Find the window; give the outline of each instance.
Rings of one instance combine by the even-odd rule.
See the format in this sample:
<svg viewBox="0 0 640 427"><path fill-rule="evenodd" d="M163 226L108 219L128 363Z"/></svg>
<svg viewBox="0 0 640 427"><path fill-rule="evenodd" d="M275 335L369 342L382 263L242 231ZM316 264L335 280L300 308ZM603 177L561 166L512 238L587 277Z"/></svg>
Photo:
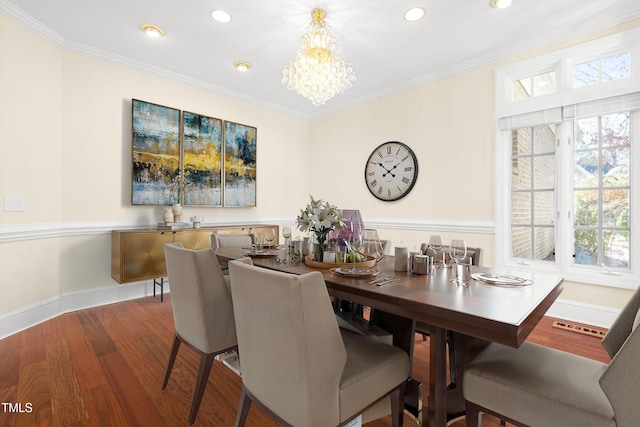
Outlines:
<svg viewBox="0 0 640 427"><path fill-rule="evenodd" d="M555 126L543 125L512 130L512 192L511 196L512 214L512 247L514 257L538 260L553 260L555 248L555 215L556 211L555 202Z"/></svg>
<svg viewBox="0 0 640 427"><path fill-rule="evenodd" d="M631 54L628 50L623 52L603 57L598 58L578 64L573 66L573 87L576 88L598 84L603 82L616 80L630 76L630 64Z"/></svg>
<svg viewBox="0 0 640 427"><path fill-rule="evenodd" d="M640 251L640 224L633 221L640 216L640 102L639 29L584 44L501 68L497 73L497 109L499 129L497 139L497 264L506 267L517 264L520 269L544 270L561 274L568 280L617 286L636 286L640 276L640 257L632 255Z"/></svg>
<svg viewBox="0 0 640 427"><path fill-rule="evenodd" d="M556 91L556 72L554 71L547 72L513 81L513 100L519 100L555 93Z"/></svg>
<svg viewBox="0 0 640 427"><path fill-rule="evenodd" d="M574 151L573 206L575 253L575 263L585 265L603 265L615 269L629 269L629 246L630 226L629 222L630 204L630 130L630 112L621 112L576 120L575 125Z"/></svg>

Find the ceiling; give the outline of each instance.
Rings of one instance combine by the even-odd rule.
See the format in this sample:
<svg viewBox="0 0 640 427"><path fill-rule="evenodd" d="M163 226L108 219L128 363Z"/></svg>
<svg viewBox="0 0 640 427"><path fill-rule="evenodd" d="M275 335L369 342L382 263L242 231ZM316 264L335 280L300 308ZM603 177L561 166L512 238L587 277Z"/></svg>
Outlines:
<svg viewBox="0 0 640 427"><path fill-rule="evenodd" d="M640 0L515 0L508 9L494 9L484 0L173 0L0 0L0 11L65 49L153 73L301 117L312 118L353 106L443 77L467 70L559 41L640 17ZM352 87L319 107L287 88L282 82L283 66L294 58L299 40L310 20L310 11L316 7L327 9L326 19L339 43L341 56L352 64L357 78ZM157 25L165 31L165 36L157 39L148 38L140 29L142 22ZM427 16L416 22L406 22L402 13L414 6L424 7ZM231 23L222 24L212 20L210 11L223 8L233 16ZM253 64L248 72L239 72L232 65L238 59Z"/></svg>

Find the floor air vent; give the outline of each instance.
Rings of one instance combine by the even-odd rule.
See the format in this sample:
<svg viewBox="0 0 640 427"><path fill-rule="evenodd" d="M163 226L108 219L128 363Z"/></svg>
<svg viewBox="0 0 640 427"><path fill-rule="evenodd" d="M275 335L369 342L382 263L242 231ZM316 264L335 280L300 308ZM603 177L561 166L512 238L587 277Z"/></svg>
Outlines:
<svg viewBox="0 0 640 427"><path fill-rule="evenodd" d="M552 325L554 327L579 333L600 338L603 338L607 331L607 330L602 328L582 326L574 324L564 321L554 321Z"/></svg>

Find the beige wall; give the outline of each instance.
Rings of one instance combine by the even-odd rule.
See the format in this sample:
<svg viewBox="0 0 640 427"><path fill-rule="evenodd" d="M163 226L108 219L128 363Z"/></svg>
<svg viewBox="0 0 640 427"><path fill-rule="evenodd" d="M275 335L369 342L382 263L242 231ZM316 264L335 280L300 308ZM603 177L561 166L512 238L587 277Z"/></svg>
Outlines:
<svg viewBox="0 0 640 427"><path fill-rule="evenodd" d="M60 50L0 14L0 196L26 196L27 204L27 213L0 212L0 226L29 223L33 224L57 222L61 221L62 185L61 163L62 159L62 141L61 136L62 116L61 69L62 55ZM61 291L61 239L43 239L38 241L24 241L8 244L0 244L0 315L45 300L59 296Z"/></svg>
<svg viewBox="0 0 640 427"><path fill-rule="evenodd" d="M137 71L66 51L57 47L0 14L0 191L0 196L25 196L27 203L27 212L4 212L0 207L0 235L18 230L19 238L0 243L0 316L67 294L83 291L119 286L110 276L110 236L107 232L66 235L65 224L71 224L75 230L83 223L94 229L102 223L153 224L161 220L162 207L130 206L131 100L135 98L258 127L258 199L256 208L184 208L184 216L200 215L208 222L252 221L295 216L295 209L307 202L308 121ZM32 239L27 237L33 229L54 230L52 237Z"/></svg>
<svg viewBox="0 0 640 427"><path fill-rule="evenodd" d="M312 168L313 175L326 177L309 182L311 191L315 196L328 198L338 206L359 208L364 218L385 218L445 222L476 221L492 221L494 216L494 146L493 69L486 67L443 80L312 121L310 135L311 156L316 160ZM402 141L412 148L418 159L419 169L417 182L409 195L397 202L382 202L371 196L364 183L364 165L369 155L378 145L391 140ZM414 236L407 244L420 243L429 235L423 234Z"/></svg>
<svg viewBox="0 0 640 427"><path fill-rule="evenodd" d="M365 220L387 225L379 227L382 237L411 247L427 240L435 231L446 239L463 236L469 245L485 248L484 264L493 264L494 236L489 232L462 232L470 225L493 224L495 200L495 159L494 66L486 66L324 117L308 121L138 71L72 53L56 47L0 14L0 195L26 196L27 213L0 212L0 238L14 227L24 230L56 224L64 231L64 225L115 223L153 224L161 219L161 207L130 206L131 97L258 127L258 206L254 208L185 208L184 216L200 215L211 221L261 221L293 219L312 195L342 207L360 209ZM0 317L64 294L119 286L110 277L110 235L106 232L68 235L63 232L49 238L0 242ZM420 170L417 184L409 197L393 203L382 203L370 195L364 183L364 162L376 146L389 140L399 140L411 146L418 156ZM621 308L630 291L570 283L565 296L579 302ZM423 224L434 224L433 231Z"/></svg>

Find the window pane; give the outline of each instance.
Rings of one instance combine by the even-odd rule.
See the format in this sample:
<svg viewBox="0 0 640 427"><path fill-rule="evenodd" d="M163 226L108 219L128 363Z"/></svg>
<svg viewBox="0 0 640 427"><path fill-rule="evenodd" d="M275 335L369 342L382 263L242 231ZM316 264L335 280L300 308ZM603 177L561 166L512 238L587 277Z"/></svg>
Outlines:
<svg viewBox="0 0 640 427"><path fill-rule="evenodd" d="M554 228L535 228L535 255L534 259L538 260L553 261L555 260L555 243Z"/></svg>
<svg viewBox="0 0 640 427"><path fill-rule="evenodd" d="M624 189L616 189L612 190L603 190L603 205L602 209L603 223L603 227L624 227L628 226L629 194L628 190Z"/></svg>
<svg viewBox="0 0 640 427"><path fill-rule="evenodd" d="M599 60L593 60L591 61L574 65L573 70L573 87L576 88L587 86L599 83L600 79Z"/></svg>
<svg viewBox="0 0 640 427"><path fill-rule="evenodd" d="M630 51L625 52L605 57L602 60L602 73L603 81L609 81L631 76L630 75Z"/></svg>
<svg viewBox="0 0 640 427"><path fill-rule="evenodd" d="M527 227L512 227L512 248L513 256L517 258L524 258L529 259L532 257L531 250L532 246L531 235L531 228Z"/></svg>
<svg viewBox="0 0 640 427"><path fill-rule="evenodd" d="M512 138L512 155L515 156L527 155L531 154L532 138L532 128L521 128L513 131Z"/></svg>
<svg viewBox="0 0 640 427"><path fill-rule="evenodd" d="M521 225L529 225L532 223L531 212L531 205L532 201L530 192L513 192L512 195L512 224Z"/></svg>
<svg viewBox="0 0 640 427"><path fill-rule="evenodd" d="M597 147L599 139L599 123L597 117L593 118L583 119L576 121L577 131L577 136L576 147L579 149Z"/></svg>
<svg viewBox="0 0 640 427"><path fill-rule="evenodd" d="M555 150L555 143L556 139L555 130L555 126L538 126L533 128L534 136L534 144L533 151L535 154L546 153L553 153Z"/></svg>
<svg viewBox="0 0 640 427"><path fill-rule="evenodd" d="M534 158L534 189L545 189L554 188L555 184L555 157L551 155L549 156L539 156Z"/></svg>
<svg viewBox="0 0 640 427"><path fill-rule="evenodd" d="M532 189L531 180L531 160L528 156L524 158L519 158L513 159L512 163L513 167L512 174L512 186L514 190L528 189Z"/></svg>
<svg viewBox="0 0 640 427"><path fill-rule="evenodd" d="M597 226L598 222L598 191L594 190L588 191L574 191L574 224L577 226Z"/></svg>
<svg viewBox="0 0 640 427"><path fill-rule="evenodd" d="M577 229L574 234L575 242L575 258L574 260L575 264L586 265L597 265L597 249L598 243L596 230L585 230Z"/></svg>
<svg viewBox="0 0 640 427"><path fill-rule="evenodd" d="M608 150L603 150L603 158L607 159L607 167L603 167L603 186L607 187L618 186L629 186L629 156L630 152L628 147L620 148Z"/></svg>
<svg viewBox="0 0 640 427"><path fill-rule="evenodd" d="M629 112L624 113L612 114L602 116L602 142L603 146L625 145L629 145Z"/></svg>
<svg viewBox="0 0 640 427"><path fill-rule="evenodd" d="M551 72L542 74L534 76L533 82L533 86L534 96L540 96L555 93L556 91L556 75L555 70Z"/></svg>
<svg viewBox="0 0 640 427"><path fill-rule="evenodd" d="M544 191L542 192L535 192L534 195L535 200L534 207L534 225L552 225L555 221L555 205L554 201L555 193L552 191Z"/></svg>
<svg viewBox="0 0 640 427"><path fill-rule="evenodd" d="M532 93L531 88L531 79L526 77L525 79L517 80L513 82L513 97L514 101L530 98Z"/></svg>
<svg viewBox="0 0 640 427"><path fill-rule="evenodd" d="M629 233L625 231L608 231L604 233L604 259L603 263L608 267L613 268L629 268Z"/></svg>

